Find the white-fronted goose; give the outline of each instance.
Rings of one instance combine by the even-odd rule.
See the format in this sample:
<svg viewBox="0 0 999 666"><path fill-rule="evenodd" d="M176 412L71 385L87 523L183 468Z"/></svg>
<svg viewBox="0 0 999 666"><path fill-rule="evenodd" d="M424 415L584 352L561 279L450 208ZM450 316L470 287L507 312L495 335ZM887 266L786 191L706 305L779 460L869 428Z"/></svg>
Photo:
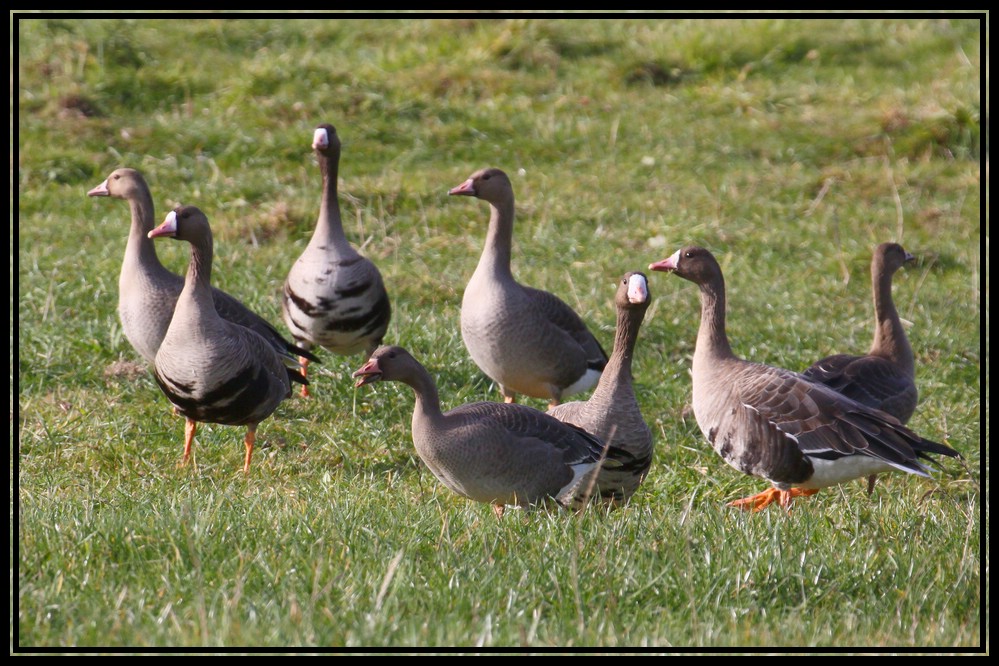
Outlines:
<svg viewBox="0 0 999 666"><path fill-rule="evenodd" d="M917 404L918 392L914 379L915 365L913 353L892 298L892 279L895 272L915 258L896 243L882 243L875 249L871 264L875 323L873 343L866 355L837 354L821 359L803 372L810 379L820 382L857 401L889 413L905 424L911 417Z"/></svg>
<svg viewBox="0 0 999 666"><path fill-rule="evenodd" d="M627 501L643 481L652 462L653 450L652 434L642 416L633 387L632 361L639 330L651 300L646 276L640 272L627 272L620 281L615 296L617 319L613 349L595 390L587 401L567 402L551 408L548 413L562 421L576 425L627 454L628 458L619 457L619 465L603 467L596 477L597 492L602 499L615 504Z"/></svg>
<svg viewBox="0 0 999 666"><path fill-rule="evenodd" d="M601 460L604 444L597 437L528 406L487 401L466 404L442 414L436 384L425 368L402 347L384 346L376 350L367 362L353 374L357 387L379 381L401 381L414 389L416 400L412 421L412 437L417 453L434 475L453 492L473 500L491 504L500 516L505 505L530 506L551 497L563 505L575 505L574 496L581 487L589 485L589 478Z"/></svg>
<svg viewBox="0 0 999 666"><path fill-rule="evenodd" d="M866 355L835 354L821 359L803 372L807 378L820 382L861 403L889 413L905 425L911 417L918 402L918 390L915 383L915 366L914 355L892 298L892 281L894 273L915 257L897 243L882 243L875 248L871 263L871 270L875 323L873 343ZM868 490L873 491L876 475L869 477Z"/></svg>
<svg viewBox="0 0 999 666"><path fill-rule="evenodd" d="M491 212L485 245L478 264L464 292L461 309L461 329L464 342L472 359L485 374L498 384L506 402L514 402L518 393L548 400L551 406L559 404L563 398L595 386L607 361L607 355L577 313L559 298L548 292L523 286L514 279L511 269L512 240L515 206L513 188L508 176L501 169L487 168L476 172L462 184L449 190L449 195L473 196L489 203Z"/></svg>
<svg viewBox="0 0 999 666"><path fill-rule="evenodd" d="M255 331L221 318L215 309L210 281L213 252L212 234L205 214L195 206L182 206L169 213L162 224L148 233L149 238L167 236L191 243L191 257L182 292L178 298L170 325L156 354L154 366L157 383L180 414L187 418L183 464L188 460L198 421L246 426L244 472L249 472L257 425L274 411L281 401L290 395L291 381L305 381L298 372L285 366L271 344Z"/></svg>
<svg viewBox="0 0 999 666"><path fill-rule="evenodd" d="M310 242L292 267L285 281L282 302L283 318L297 344L308 350L318 345L340 356L364 352L370 354L382 342L391 317L390 302L379 271L373 263L354 249L344 234L338 201L337 184L341 144L335 129L331 124L322 124L314 131L312 146L317 156L322 178L322 194L317 224ZM302 359L304 377L309 359ZM303 386L302 396L309 394Z"/></svg>
<svg viewBox="0 0 999 666"><path fill-rule="evenodd" d="M157 256L154 241L147 235L155 227L153 201L146 181L138 171L128 168L115 169L100 185L88 191L88 196L95 197L101 196L122 199L128 202L131 212L131 225L119 279L119 314L125 336L136 351L149 363L153 363L160 344L171 322L176 301L184 286L184 278L170 271L161 264ZM213 299L217 312L225 319L254 330L261 335L290 363L297 364L300 355L308 353L284 339L274 327L235 298L220 290L212 288Z"/></svg>
<svg viewBox="0 0 999 666"><path fill-rule="evenodd" d="M763 493L730 503L746 509L760 510L776 500L787 509L795 496L811 495L828 486L890 470L898 470L923 476L930 476L918 458L930 460L929 453L951 456L960 455L949 447L920 437L891 415L859 403L822 384L813 382L794 372L743 360L732 353L725 329L725 288L721 268L708 249L687 246L664 260L650 265L651 270L672 272L700 286L701 318L693 360L693 410L701 431L726 462L742 472L768 479L774 486Z"/></svg>

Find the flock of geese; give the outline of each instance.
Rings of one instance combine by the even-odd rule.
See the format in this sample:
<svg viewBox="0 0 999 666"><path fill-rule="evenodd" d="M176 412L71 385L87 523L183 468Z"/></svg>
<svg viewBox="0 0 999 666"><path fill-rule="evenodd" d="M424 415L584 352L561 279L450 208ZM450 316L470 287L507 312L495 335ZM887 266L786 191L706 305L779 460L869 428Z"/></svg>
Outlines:
<svg viewBox="0 0 999 666"><path fill-rule="evenodd" d="M369 359L353 374L358 387L381 381L402 381L416 393L411 433L417 454L442 484L459 495L492 505L499 516L506 505L531 506L551 499L578 510L594 498L613 505L626 503L645 479L653 459L654 440L639 408L632 381L632 361L640 328L651 299L647 275L634 270L622 276L615 295L616 331L609 357L577 313L554 294L519 284L510 270L515 200L510 180L500 168L482 169L448 193L482 199L491 209L482 256L464 292L460 314L462 338L473 362L499 386L504 401L467 403L444 413L433 376L404 347L382 345L391 316L390 301L377 266L355 250L344 234L336 191L341 143L332 124L315 129L312 144L322 173L322 195L316 231L284 281L281 309L291 340L232 296L211 286L213 239L207 216L197 206L179 206L156 227L151 190L135 169L118 168L87 195L123 199L130 205L131 226L120 276L119 313L126 339L153 369L157 384L186 422L183 463L188 461L199 421L246 427L244 473L250 470L256 429L300 383L302 397L309 396L307 369L317 347L339 355L366 354ZM689 246L648 267L692 281L700 290L701 314L693 361L692 407L699 427L716 452L732 467L772 483L765 492L729 503L756 512L774 502L788 509L793 499L853 479L896 470L928 477L929 454L960 455L950 447L923 438L905 426L917 403L913 354L891 297L892 275L913 257L893 242L876 247L871 266L876 321L873 345L866 354L828 356L801 373L744 360L733 354L725 329L725 285L719 264L707 249ZM171 272L158 261L153 238L170 237L191 244L191 257L185 278ZM518 394L550 401L547 413L516 402ZM563 399L592 389L589 400L568 402Z"/></svg>

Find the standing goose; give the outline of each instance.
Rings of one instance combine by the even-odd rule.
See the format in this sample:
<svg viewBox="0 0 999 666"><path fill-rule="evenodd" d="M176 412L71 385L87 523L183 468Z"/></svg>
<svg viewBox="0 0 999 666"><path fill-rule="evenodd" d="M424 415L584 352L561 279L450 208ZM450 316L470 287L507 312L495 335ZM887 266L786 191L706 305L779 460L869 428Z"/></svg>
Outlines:
<svg viewBox="0 0 999 666"><path fill-rule="evenodd" d="M376 350L367 362L353 374L357 387L379 381L401 381L414 389L416 400L412 421L412 437L417 453L434 475L453 492L476 501L492 504L497 515L502 515L504 505L529 506L551 497L564 506L576 504L574 497L580 488L588 485L591 474L600 463L605 445L596 437L528 406L493 402L469 403L442 414L435 382L425 368L402 347L384 346Z"/></svg>
<svg viewBox="0 0 999 666"><path fill-rule="evenodd" d="M897 243L882 243L875 248L871 263L872 286L875 315L875 327L873 343L866 355L835 354L819 360L803 372L805 377L820 382L857 401L890 414L904 424L911 418L918 400L918 390L915 383L915 365L913 353L892 298L892 279L895 272L915 258ZM868 491L873 492L876 474L869 477Z"/></svg>
<svg viewBox="0 0 999 666"><path fill-rule="evenodd" d="M620 281L615 296L617 319L613 349L595 390L587 401L567 402L551 408L548 413L562 421L576 425L623 451L628 457L620 465L601 469L596 479L597 492L605 500L617 504L628 500L645 478L652 461L653 449L652 434L642 416L633 387L632 361L639 330L651 300L646 276L640 272L627 272Z"/></svg>
<svg viewBox="0 0 999 666"><path fill-rule="evenodd" d="M170 325L156 354L154 366L157 383L180 414L186 418L184 453L182 463L187 463L198 422L206 422L246 426L244 473L249 472L257 425L274 411L281 401L290 395L291 381L305 381L298 372L284 365L280 356L263 336L250 329L221 318L213 305L214 293L210 285L213 250L211 229L203 212L195 206L182 206L169 213L162 224L148 233L149 238L165 236L190 242L191 257L182 292L178 298Z"/></svg>
<svg viewBox="0 0 999 666"><path fill-rule="evenodd" d="M119 281L119 314L125 336L136 351L149 363L153 364L157 351L170 324L177 299L184 287L184 278L170 271L161 264L157 256L154 241L147 235L155 227L153 202L147 183L137 170L119 167L100 184L86 193L92 197L103 196L127 200L131 211L131 225ZM235 298L220 290L212 288L213 300L218 314L224 319L256 331L290 364L298 364L299 355L316 360L314 356L286 341L274 327Z"/></svg>
<svg viewBox="0 0 999 666"><path fill-rule="evenodd" d="M381 342L386 332L391 314L389 299L378 268L353 248L344 234L338 201L337 183L341 144L335 129L331 124L322 124L314 131L312 146L316 153L322 177L322 192L320 209L316 227L309 244L292 267L285 281L282 302L283 317L296 342L306 350L318 345L336 354L347 355L363 352L370 354ZM302 358L302 376L306 374L308 359ZM307 396L308 390L303 386L302 395Z"/></svg>
<svg viewBox="0 0 999 666"><path fill-rule="evenodd" d="M499 385L506 403L514 402L518 393L548 400L551 406L559 404L564 397L587 390L596 384L607 362L607 355L577 313L559 298L548 292L523 286L516 282L511 271L512 238L515 206L512 183L501 169L487 168L476 172L462 184L449 190L449 195L473 196L489 203L491 212L485 245L481 257L464 293L460 315L462 336L471 358L484 373Z"/></svg>
<svg viewBox="0 0 999 666"><path fill-rule="evenodd" d="M825 487L892 469L929 477L919 458L930 460L929 453L958 457L957 451L919 436L887 413L873 409L791 371L742 360L732 353L725 329L725 289L721 268L710 252L700 247L686 247L664 260L650 265L651 270L671 272L700 286L701 318L693 360L693 408L700 430L728 464L745 473L769 479L773 488L729 505L759 511L775 501L787 509L795 496L812 495Z"/></svg>
<svg viewBox="0 0 999 666"><path fill-rule="evenodd" d="M875 250L871 264L875 325L873 344L865 356L838 354L821 359L803 372L809 379L820 382L857 401L888 413L905 423L911 418L917 403L918 393L914 380L915 366L913 353L892 298L892 276L905 264L915 258L900 245L895 243L881 243Z"/></svg>

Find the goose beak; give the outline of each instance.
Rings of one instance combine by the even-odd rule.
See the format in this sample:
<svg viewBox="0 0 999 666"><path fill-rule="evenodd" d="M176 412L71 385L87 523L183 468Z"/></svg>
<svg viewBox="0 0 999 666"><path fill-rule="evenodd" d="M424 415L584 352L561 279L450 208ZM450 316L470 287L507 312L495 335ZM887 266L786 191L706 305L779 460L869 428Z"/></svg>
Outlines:
<svg viewBox="0 0 999 666"><path fill-rule="evenodd" d="M109 196L108 183L107 179L99 185L95 187L87 192L87 196L91 197L100 196Z"/></svg>
<svg viewBox="0 0 999 666"><path fill-rule="evenodd" d="M448 195L460 195L475 196L476 194L473 178L470 178L460 185L449 190Z"/></svg>
<svg viewBox="0 0 999 666"><path fill-rule="evenodd" d="M913 261L917 258L912 254L906 251L905 254L904 259L904 263L908 263Z"/></svg>
<svg viewBox="0 0 999 666"><path fill-rule="evenodd" d="M170 211L161 225L148 232L147 236L150 238L154 238L164 236L175 236L177 231L177 220L175 211Z"/></svg>
<svg viewBox="0 0 999 666"><path fill-rule="evenodd" d="M379 381L381 380L382 374L379 368L377 360L369 360L359 369L352 374L352 377L358 378L355 384L355 388Z"/></svg>
<svg viewBox="0 0 999 666"><path fill-rule="evenodd" d="M668 258L651 264L649 266L649 270L665 272L672 272L677 271L680 252L679 250Z"/></svg>

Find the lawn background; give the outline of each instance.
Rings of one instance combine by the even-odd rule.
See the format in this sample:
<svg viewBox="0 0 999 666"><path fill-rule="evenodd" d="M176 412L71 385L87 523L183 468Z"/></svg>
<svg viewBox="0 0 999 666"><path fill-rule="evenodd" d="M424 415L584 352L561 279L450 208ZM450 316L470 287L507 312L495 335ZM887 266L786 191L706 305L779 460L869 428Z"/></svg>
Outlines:
<svg viewBox="0 0 999 666"><path fill-rule="evenodd" d="M11 246L17 245L17 304L11 287L11 653L47 649L413 648L726 649L987 650L988 507L981 490L988 356L982 341L982 291L988 300L987 249L988 148L981 145L982 54L988 55L988 25L976 15L630 17L613 19L494 16L264 18L241 15L174 18L11 15L11 39L17 46L17 109L12 108ZM743 357L800 370L827 353L865 351L873 334L868 262L877 242L900 240L919 260L896 275L894 296L916 354L920 405L909 426L962 452L967 466L944 460L933 480L885 476L871 498L860 481L819 493L786 513L741 514L723 505L766 486L727 467L703 440L691 415L689 367L698 320L697 289L674 276L650 275L653 299L636 351L635 382L658 448L648 480L624 510L510 512L503 518L442 488L416 456L408 433L413 394L400 384L354 390L348 374L365 360L324 355L311 400L289 399L261 427L251 475L241 474L243 429L208 425L199 430L194 465L178 469L183 427L121 333L116 311L118 274L130 217L124 202L84 196L116 166L137 167L151 184L158 220L179 203L195 203L208 213L216 240L213 280L280 326L280 284L310 236L318 211L319 177L309 142L319 122L333 122L343 141L339 193L348 237L380 266L394 303L388 341L408 347L436 376L445 407L500 396L467 356L457 330L461 293L481 250L489 208L482 202L445 195L478 167L499 166L512 175L517 201L513 262L519 281L556 292L576 308L610 349L615 280L692 242L711 248L726 271L732 348ZM188 248L165 240L156 249L167 267L183 272Z"/></svg>

